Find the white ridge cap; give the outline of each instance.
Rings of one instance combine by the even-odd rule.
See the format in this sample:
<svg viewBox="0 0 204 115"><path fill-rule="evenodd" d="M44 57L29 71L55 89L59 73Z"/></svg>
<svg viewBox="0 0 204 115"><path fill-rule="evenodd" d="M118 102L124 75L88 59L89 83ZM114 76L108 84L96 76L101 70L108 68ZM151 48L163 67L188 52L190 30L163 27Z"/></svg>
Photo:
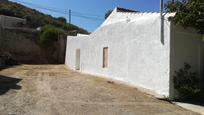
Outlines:
<svg viewBox="0 0 204 115"><path fill-rule="evenodd" d="M160 13L158 12L117 12L117 8L115 9L114 9L112 13L109 16L104 22L101 26L101 27L112 24L126 21L127 20L127 16L130 20L141 20L142 18L146 19L151 18L158 18L159 15L160 17ZM164 17L166 18L175 16L175 13L163 13Z"/></svg>

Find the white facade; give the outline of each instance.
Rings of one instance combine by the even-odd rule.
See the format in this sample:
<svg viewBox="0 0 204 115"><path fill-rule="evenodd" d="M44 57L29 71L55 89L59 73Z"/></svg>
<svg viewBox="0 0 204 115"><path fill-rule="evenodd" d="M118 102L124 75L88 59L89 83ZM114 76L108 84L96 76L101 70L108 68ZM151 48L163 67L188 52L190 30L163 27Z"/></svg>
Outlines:
<svg viewBox="0 0 204 115"><path fill-rule="evenodd" d="M172 86L171 81L171 77L174 71L180 67L182 67L184 62L192 62L193 67L201 67L198 61L198 57L191 58L177 58L177 56L187 56L189 55L194 56L198 54L192 49L192 54L188 53L186 55L182 55L181 53L183 49L177 50L176 46L179 48L186 43L186 45L190 45L198 47L195 51L201 47L196 45L201 44L200 40L195 41L196 43L183 41L180 38L180 41L177 41L176 37L183 37L185 32L179 32L173 31L174 26L168 21L168 17L175 14L166 14L164 22L164 42L165 43L161 42L160 31L160 21L161 21L159 13L137 13L117 12L117 9L115 9L105 22L98 28L95 32L88 36L68 36L67 41L66 61L65 62L67 66L71 69L76 70L76 67L80 66L80 71L86 73L107 77L114 79L123 81L131 85L138 86L151 90L160 94L164 96L170 96L170 93L173 94ZM103 69L103 48L108 47L108 67ZM191 34L190 39L195 40L194 37L200 37L196 34ZM80 56L76 56L76 51L80 49ZM199 52L198 56L202 55ZM80 65L75 64L80 62ZM196 58L196 62L195 63L194 58ZM201 68L194 68L199 70Z"/></svg>

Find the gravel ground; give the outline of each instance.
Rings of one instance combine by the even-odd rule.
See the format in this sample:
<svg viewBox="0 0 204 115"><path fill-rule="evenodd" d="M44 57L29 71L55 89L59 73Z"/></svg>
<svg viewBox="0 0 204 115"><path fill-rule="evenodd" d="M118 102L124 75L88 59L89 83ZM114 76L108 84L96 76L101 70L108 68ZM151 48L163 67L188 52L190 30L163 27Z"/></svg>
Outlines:
<svg viewBox="0 0 204 115"><path fill-rule="evenodd" d="M86 75L71 71L66 69L64 65L22 65L0 70L0 115L197 115L199 114L183 109L180 107L164 101L159 100L151 96L141 92L134 88L124 85L108 81L105 79L89 75Z"/></svg>

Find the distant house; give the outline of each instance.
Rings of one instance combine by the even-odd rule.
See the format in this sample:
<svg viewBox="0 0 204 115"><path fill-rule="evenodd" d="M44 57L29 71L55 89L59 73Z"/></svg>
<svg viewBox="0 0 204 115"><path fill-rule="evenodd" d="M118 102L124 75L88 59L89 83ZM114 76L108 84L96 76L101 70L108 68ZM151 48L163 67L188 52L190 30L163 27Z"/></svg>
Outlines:
<svg viewBox="0 0 204 115"><path fill-rule="evenodd" d="M16 27L26 24L26 19L19 18L10 16L0 15L0 23L1 27L5 28L8 27Z"/></svg>
<svg viewBox="0 0 204 115"><path fill-rule="evenodd" d="M68 36L67 41L66 64L70 69L77 70L82 72L111 78L123 81L132 85L146 88L156 92L164 96L170 97L174 97L174 91L172 77L176 71L183 67L185 62L189 63L192 67L194 71L198 72L199 77L203 76L204 52L204 46L200 39L201 35L190 29L185 29L176 26L168 20L168 18L175 15L174 13L168 13L164 15L163 30L164 34L161 34L161 19L159 13L145 13L124 11L121 9L116 8L99 28L94 32L87 36Z"/></svg>

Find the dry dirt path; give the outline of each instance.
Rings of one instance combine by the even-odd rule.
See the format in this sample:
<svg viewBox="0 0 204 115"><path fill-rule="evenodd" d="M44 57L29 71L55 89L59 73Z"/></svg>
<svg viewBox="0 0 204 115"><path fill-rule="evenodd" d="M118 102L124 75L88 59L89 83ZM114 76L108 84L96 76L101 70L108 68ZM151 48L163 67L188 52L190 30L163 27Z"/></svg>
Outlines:
<svg viewBox="0 0 204 115"><path fill-rule="evenodd" d="M164 101L158 100L151 96L141 92L134 88L123 85L110 82L104 79L71 71L66 69L64 65L23 65L5 69L0 71L0 115L198 115L192 112Z"/></svg>

